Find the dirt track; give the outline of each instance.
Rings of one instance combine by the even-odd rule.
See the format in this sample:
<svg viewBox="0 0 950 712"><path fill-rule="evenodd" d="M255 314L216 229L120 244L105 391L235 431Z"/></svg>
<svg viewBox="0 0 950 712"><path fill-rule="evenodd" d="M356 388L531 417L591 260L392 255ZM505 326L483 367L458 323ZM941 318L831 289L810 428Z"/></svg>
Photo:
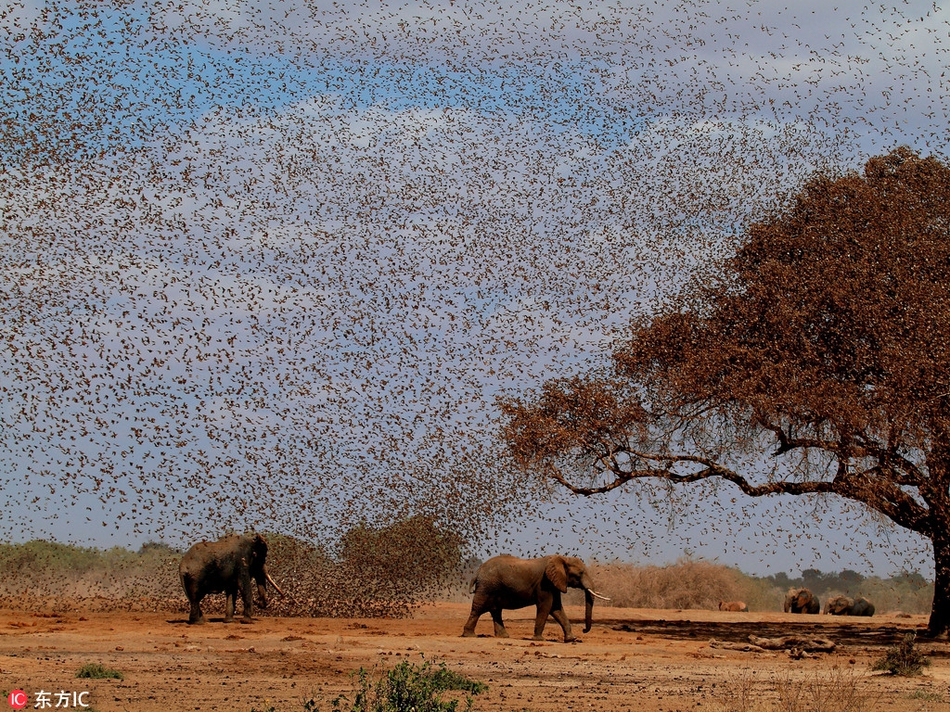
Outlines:
<svg viewBox="0 0 950 712"><path fill-rule="evenodd" d="M561 644L559 626L549 621L543 642L530 641L533 623L530 609L507 613L510 639L491 638L492 623L487 613L479 623L477 638L459 638L468 609L467 604L437 604L407 620L260 618L250 625L224 624L216 616L205 626L188 626L179 613L64 613L59 615L0 610L0 675L4 696L18 688L30 694L28 709L33 709L39 691L51 692L54 710L58 692L89 692L83 700L99 711L257 710L302 711L304 700L314 697L326 711L335 695L353 690L350 674L361 667L425 659L445 662L449 668L489 685L489 692L476 696L474 710L511 711L597 710L642 712L718 710L723 693L751 684L764 712L778 681L792 679L805 685L828 676L835 667L859 679L859 689L876 701L868 710L950 710L950 642L923 643L933 663L922 678L894 678L871 672L868 665L907 631L923 626L925 617L852 619L770 613L735 613L599 608L592 631L578 644ZM766 637L797 634L825 637L836 641L836 652L794 659L784 652L745 652L711 646L710 640L746 643L750 634ZM124 673L124 680L76 680L76 671L86 663L101 663ZM582 609L569 609L573 621L581 620Z"/></svg>

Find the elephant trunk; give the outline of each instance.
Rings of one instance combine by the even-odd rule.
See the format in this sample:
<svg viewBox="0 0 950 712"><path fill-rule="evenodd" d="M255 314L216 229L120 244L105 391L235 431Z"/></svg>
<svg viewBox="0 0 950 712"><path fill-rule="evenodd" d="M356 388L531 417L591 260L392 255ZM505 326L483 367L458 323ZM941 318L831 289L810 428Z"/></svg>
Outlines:
<svg viewBox="0 0 950 712"><path fill-rule="evenodd" d="M592 610L595 597L608 602L610 599L600 594L593 589L593 583L590 577L585 572L580 581L582 587L585 593L585 625L584 632L586 633L590 631L592 624Z"/></svg>
<svg viewBox="0 0 950 712"><path fill-rule="evenodd" d="M589 589L585 589L585 626L583 632L587 633L591 630L592 624L592 611L594 602L594 598L592 590L588 588Z"/></svg>

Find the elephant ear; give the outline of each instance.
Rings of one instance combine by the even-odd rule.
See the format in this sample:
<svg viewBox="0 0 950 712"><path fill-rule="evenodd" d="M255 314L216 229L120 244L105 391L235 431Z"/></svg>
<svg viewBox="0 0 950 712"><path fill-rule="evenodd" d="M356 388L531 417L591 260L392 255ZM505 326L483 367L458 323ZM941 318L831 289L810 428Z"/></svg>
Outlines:
<svg viewBox="0 0 950 712"><path fill-rule="evenodd" d="M559 556L552 556L545 570L545 574L549 581L562 593L566 593L568 589L568 579L565 562L563 558Z"/></svg>

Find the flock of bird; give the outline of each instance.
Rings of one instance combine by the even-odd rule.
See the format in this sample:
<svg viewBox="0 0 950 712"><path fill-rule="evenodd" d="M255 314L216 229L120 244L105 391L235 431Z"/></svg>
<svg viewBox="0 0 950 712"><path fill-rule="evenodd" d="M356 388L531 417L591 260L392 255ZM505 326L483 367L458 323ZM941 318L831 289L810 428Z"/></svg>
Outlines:
<svg viewBox="0 0 950 712"><path fill-rule="evenodd" d="M0 539L48 537L121 544L134 537L185 543L229 529L274 531L323 542L361 521L387 522L422 512L495 551L528 552L517 527L546 531L537 546L582 549L610 524L640 557L671 535L639 525L640 499L619 497L596 505L614 510L598 521L594 504L572 505L510 469L494 437L497 396L517 394L597 360L632 319L646 315L731 248L745 223L782 203L815 170L847 170L898 144L947 155L949 10L929 1L888 4L661 2L191 2L10 3L0 14L0 212L0 469L7 506L0 520ZM711 509L727 536L708 536L710 550L759 526Z"/></svg>

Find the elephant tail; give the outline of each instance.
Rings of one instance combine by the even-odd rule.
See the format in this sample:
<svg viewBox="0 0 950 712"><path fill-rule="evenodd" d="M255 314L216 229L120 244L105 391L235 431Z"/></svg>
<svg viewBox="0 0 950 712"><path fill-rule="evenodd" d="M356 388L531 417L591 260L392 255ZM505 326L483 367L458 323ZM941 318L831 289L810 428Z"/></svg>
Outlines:
<svg viewBox="0 0 950 712"><path fill-rule="evenodd" d="M477 573L471 580L469 586L469 594L473 594L476 590L478 579Z"/></svg>

